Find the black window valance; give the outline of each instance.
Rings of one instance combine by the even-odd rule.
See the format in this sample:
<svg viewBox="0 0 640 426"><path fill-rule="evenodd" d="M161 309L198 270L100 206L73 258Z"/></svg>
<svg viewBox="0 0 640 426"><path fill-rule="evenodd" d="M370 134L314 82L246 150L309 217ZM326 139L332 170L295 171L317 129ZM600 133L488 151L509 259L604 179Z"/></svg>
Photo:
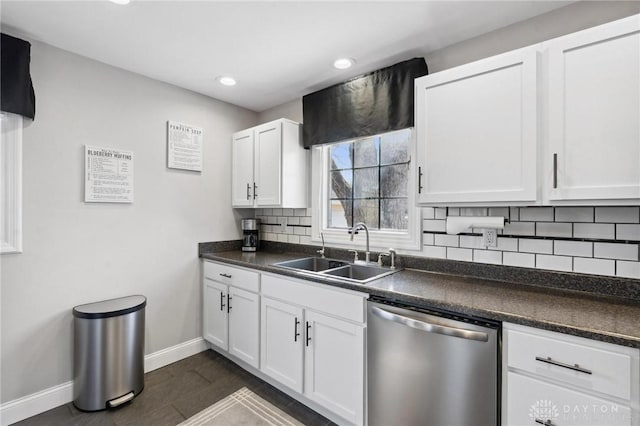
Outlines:
<svg viewBox="0 0 640 426"><path fill-rule="evenodd" d="M0 110L21 115L28 118L33 119L35 115L35 95L30 74L30 43L26 41L2 33L0 43Z"/></svg>
<svg viewBox="0 0 640 426"><path fill-rule="evenodd" d="M304 96L303 101L303 142L305 147L372 135L414 126L414 80L429 73L424 58L415 58L353 78L347 81Z"/></svg>

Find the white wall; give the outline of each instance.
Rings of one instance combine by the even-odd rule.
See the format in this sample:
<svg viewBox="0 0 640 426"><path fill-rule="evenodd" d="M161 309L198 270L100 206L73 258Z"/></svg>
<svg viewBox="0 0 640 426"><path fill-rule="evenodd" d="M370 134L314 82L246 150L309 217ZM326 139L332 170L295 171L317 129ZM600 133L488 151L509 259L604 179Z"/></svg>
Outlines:
<svg viewBox="0 0 640 426"><path fill-rule="evenodd" d="M230 205L230 133L257 124L257 114L216 100L93 61L35 41L32 47L32 73L37 99L36 121L24 130L24 172L23 254L2 255L1 334L2 401L6 402L72 380L72 306L132 294L142 294L148 297L145 350L147 354L201 336L201 304L197 242L240 238L238 222ZM135 156L135 202L131 204L92 204L83 202L83 148L85 144L131 150ZM204 156L202 173L166 169L166 120L180 121L204 127Z"/></svg>
<svg viewBox="0 0 640 426"><path fill-rule="evenodd" d="M281 118L286 118L301 123L303 122L303 118L302 99L300 98L277 106L259 113L258 118L259 123L264 123Z"/></svg>

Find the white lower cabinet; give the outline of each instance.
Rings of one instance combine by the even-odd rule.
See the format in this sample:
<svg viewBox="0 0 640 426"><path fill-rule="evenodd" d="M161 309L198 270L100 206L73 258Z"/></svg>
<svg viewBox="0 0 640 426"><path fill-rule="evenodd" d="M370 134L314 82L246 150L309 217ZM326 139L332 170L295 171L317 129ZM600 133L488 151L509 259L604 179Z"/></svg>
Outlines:
<svg viewBox="0 0 640 426"><path fill-rule="evenodd" d="M508 387L510 391L508 397L508 415L507 424L517 426L544 424L551 426L602 426L606 425L617 426L631 426L631 410L629 406L624 406L612 401L600 398L554 384L512 372L508 372Z"/></svg>
<svg viewBox="0 0 640 426"><path fill-rule="evenodd" d="M587 426L640 426L640 350L539 329L505 323L503 329L503 424L511 426L537 425L558 426L572 425Z"/></svg>
<svg viewBox="0 0 640 426"><path fill-rule="evenodd" d="M266 374L298 392L303 393L303 339L302 335L303 319L303 309L283 302L263 297L261 305L261 339L262 343L261 358L261 370Z"/></svg>
<svg viewBox="0 0 640 426"><path fill-rule="evenodd" d="M361 426L364 421L364 311L366 294L357 295L295 280L262 275L263 293L261 305L261 371L349 422ZM317 312L325 306L327 312Z"/></svg>
<svg viewBox="0 0 640 426"><path fill-rule="evenodd" d="M203 292L203 338L219 348L230 353L255 368L259 368L259 315L258 274L253 272L214 263L205 262L204 267Z"/></svg>
<svg viewBox="0 0 640 426"><path fill-rule="evenodd" d="M297 279L284 278L205 260L203 267L203 336L206 341L253 368L253 372L263 378L269 378L291 390L290 395L299 395L300 400L329 417L334 414L333 420L340 424L364 425L365 407L365 313L367 294L340 289Z"/></svg>
<svg viewBox="0 0 640 426"><path fill-rule="evenodd" d="M305 393L308 397L344 418L352 420L357 424L361 424L364 398L364 330L362 326L343 321L308 310L305 314Z"/></svg>

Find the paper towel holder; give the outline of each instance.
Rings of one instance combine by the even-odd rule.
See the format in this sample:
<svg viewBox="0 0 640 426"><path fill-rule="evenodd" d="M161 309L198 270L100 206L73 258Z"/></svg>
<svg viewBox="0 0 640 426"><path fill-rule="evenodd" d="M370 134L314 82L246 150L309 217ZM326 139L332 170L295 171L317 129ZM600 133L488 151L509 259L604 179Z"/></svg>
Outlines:
<svg viewBox="0 0 640 426"><path fill-rule="evenodd" d="M455 217L448 216L446 219L446 233L456 235L470 228L481 228L504 229L505 221L505 217L483 216L453 216Z"/></svg>

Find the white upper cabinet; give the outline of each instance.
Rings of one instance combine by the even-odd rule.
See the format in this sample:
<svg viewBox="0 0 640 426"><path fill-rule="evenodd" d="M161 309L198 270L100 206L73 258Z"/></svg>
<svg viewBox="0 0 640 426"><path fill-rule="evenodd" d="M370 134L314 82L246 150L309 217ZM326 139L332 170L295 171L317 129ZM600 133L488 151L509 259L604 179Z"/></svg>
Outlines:
<svg viewBox="0 0 640 426"><path fill-rule="evenodd" d="M232 138L232 205L235 207L253 207L254 201L253 197L254 191L254 133L251 129L234 134Z"/></svg>
<svg viewBox="0 0 640 426"><path fill-rule="evenodd" d="M418 203L428 205L622 205L640 203L640 14L542 43L461 66L416 79L416 130L418 147L419 185Z"/></svg>
<svg viewBox="0 0 640 426"><path fill-rule="evenodd" d="M535 202L537 197L537 171L536 166L538 134L537 128L538 112L538 48L525 48L416 79L416 116L419 175L419 203L435 204L511 202Z"/></svg>
<svg viewBox="0 0 640 426"><path fill-rule="evenodd" d="M285 119L280 119L249 129L235 133L232 139L232 207L268 207L303 208L307 206L307 174L308 154L301 144L301 124Z"/></svg>
<svg viewBox="0 0 640 426"><path fill-rule="evenodd" d="M561 200L605 200L637 202L640 198L640 14L628 18L556 39L546 43L548 55L548 95L549 151L545 160L550 181L548 196L551 203Z"/></svg>

